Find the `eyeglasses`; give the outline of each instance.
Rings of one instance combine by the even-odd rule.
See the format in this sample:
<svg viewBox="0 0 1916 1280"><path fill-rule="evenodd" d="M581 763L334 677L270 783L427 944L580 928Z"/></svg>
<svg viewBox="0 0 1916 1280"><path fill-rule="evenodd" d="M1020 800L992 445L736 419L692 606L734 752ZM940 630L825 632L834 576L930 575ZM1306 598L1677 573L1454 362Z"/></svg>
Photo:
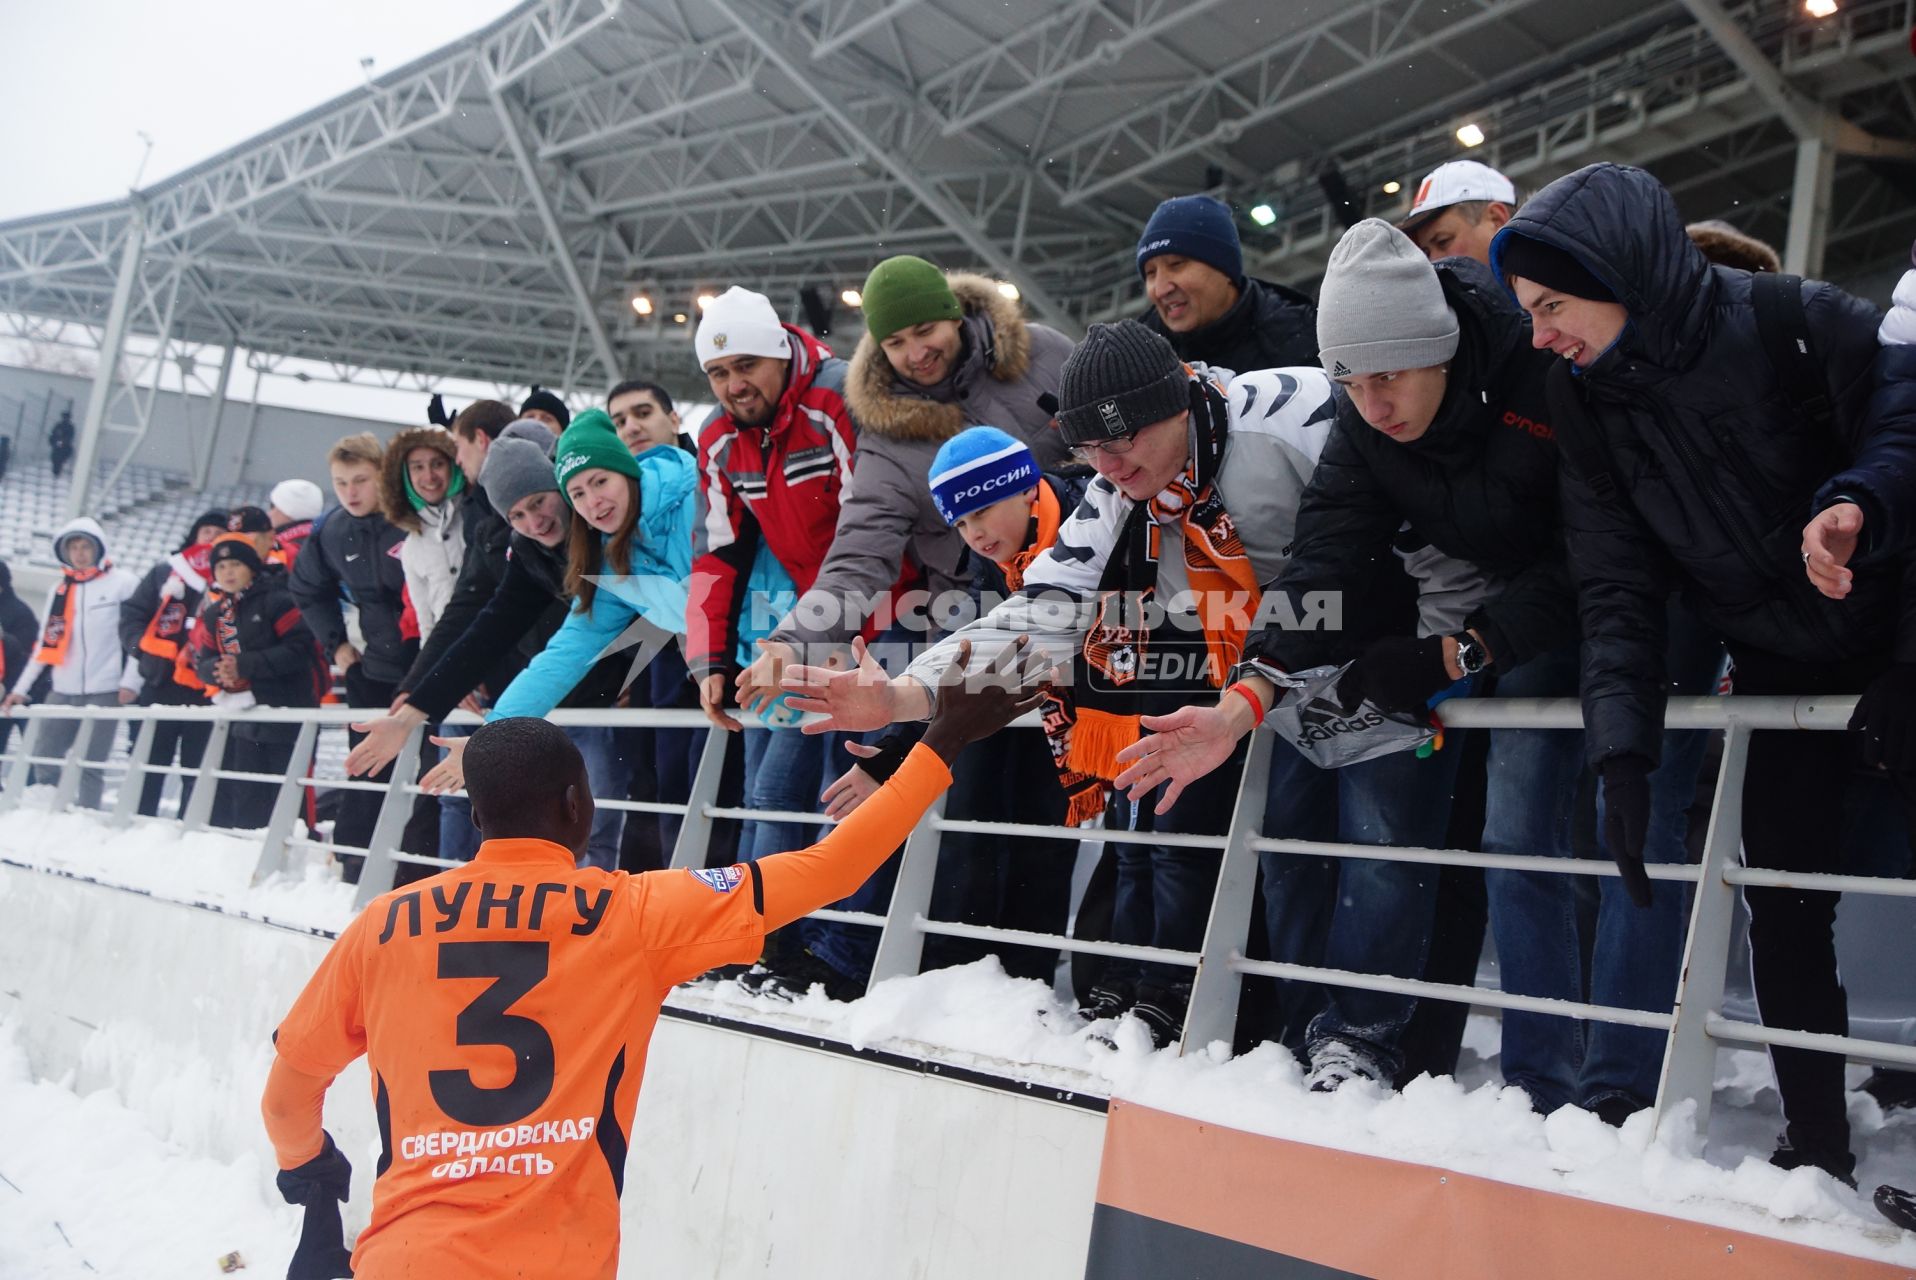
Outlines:
<svg viewBox="0 0 1916 1280"><path fill-rule="evenodd" d="M1138 436L1137 431L1112 439L1073 446L1071 452L1076 459L1087 464L1094 464L1100 454L1115 456L1127 454L1135 448Z"/></svg>

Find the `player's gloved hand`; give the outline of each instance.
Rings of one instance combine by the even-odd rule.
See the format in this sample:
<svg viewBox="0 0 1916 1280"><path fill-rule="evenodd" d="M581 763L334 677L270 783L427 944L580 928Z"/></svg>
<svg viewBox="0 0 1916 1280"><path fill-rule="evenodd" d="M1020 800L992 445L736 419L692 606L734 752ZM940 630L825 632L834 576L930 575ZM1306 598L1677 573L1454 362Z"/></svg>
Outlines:
<svg viewBox="0 0 1916 1280"><path fill-rule="evenodd" d="M350 1163L338 1149L330 1134L324 1133L322 1152L295 1169L278 1171L276 1182L279 1190L288 1203L301 1205L322 1204L330 1200L344 1201L349 1198L351 1169Z"/></svg>
<svg viewBox="0 0 1916 1280"><path fill-rule="evenodd" d="M427 411L427 419L430 424L443 427L449 427L453 416L448 413L441 393L434 393L430 398Z"/></svg>
<svg viewBox="0 0 1916 1280"><path fill-rule="evenodd" d="M321 1153L293 1170L280 1170L275 1181L283 1197L290 1203L306 1207L301 1237L289 1266L288 1280L334 1280L352 1276L350 1253L344 1246L342 1222L338 1204L349 1197L351 1165L328 1133L324 1134Z"/></svg>
<svg viewBox="0 0 1916 1280"><path fill-rule="evenodd" d="M1620 755L1605 760L1600 767L1604 813L1604 832L1606 845L1619 870L1624 887L1637 907L1647 909L1653 902L1652 885L1645 871L1643 858L1650 816L1649 761L1637 755Z"/></svg>
<svg viewBox="0 0 1916 1280"><path fill-rule="evenodd" d="M1898 773L1916 773L1916 663L1898 663L1891 666L1875 679L1858 700L1848 727L1860 735L1864 764Z"/></svg>
<svg viewBox="0 0 1916 1280"><path fill-rule="evenodd" d="M1424 709L1429 698L1452 683L1444 659L1442 635L1425 638L1395 636L1377 640L1351 664L1337 683L1337 696L1340 712L1348 715L1366 701L1391 714L1412 714Z"/></svg>

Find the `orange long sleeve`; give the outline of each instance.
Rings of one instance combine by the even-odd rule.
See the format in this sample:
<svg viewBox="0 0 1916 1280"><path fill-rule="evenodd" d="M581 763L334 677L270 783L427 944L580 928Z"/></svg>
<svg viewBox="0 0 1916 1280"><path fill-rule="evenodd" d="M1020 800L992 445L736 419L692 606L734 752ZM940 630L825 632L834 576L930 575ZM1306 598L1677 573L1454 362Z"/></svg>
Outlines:
<svg viewBox="0 0 1916 1280"><path fill-rule="evenodd" d="M907 837L936 798L951 783L951 774L939 754L922 744L916 745L892 778L820 842L803 849L771 855L757 861L764 892L763 914L768 932L851 894L872 875Z"/></svg>
<svg viewBox="0 0 1916 1280"><path fill-rule="evenodd" d="M261 1103L262 1116L280 1169L293 1169L319 1155L324 1145L322 1125L323 1102L332 1078L314 1076L300 1071L276 1055Z"/></svg>

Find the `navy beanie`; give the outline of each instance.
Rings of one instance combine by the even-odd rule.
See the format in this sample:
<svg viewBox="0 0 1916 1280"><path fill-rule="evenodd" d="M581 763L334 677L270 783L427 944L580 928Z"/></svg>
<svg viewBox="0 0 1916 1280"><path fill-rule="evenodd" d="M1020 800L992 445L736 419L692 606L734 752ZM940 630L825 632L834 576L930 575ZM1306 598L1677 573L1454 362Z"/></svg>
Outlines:
<svg viewBox="0 0 1916 1280"><path fill-rule="evenodd" d="M966 430L946 441L936 454L928 475L934 505L948 525L978 510L1035 487L1040 481L1039 469L1027 445L994 426L977 426Z"/></svg>
<svg viewBox="0 0 1916 1280"><path fill-rule="evenodd" d="M1150 219L1139 241L1136 262L1141 276L1148 259L1169 253L1207 263L1235 283L1244 277L1242 251L1235 223L1228 207L1216 198L1202 194L1170 198L1160 204Z"/></svg>

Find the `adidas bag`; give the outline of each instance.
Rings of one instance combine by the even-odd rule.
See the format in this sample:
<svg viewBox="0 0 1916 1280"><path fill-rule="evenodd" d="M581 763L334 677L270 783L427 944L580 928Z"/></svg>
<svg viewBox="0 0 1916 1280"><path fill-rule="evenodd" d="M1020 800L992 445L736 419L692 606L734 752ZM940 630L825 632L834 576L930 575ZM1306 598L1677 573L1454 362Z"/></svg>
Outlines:
<svg viewBox="0 0 1916 1280"><path fill-rule="evenodd" d="M1281 691L1279 700L1266 717L1266 725L1319 768L1333 769L1408 750L1414 750L1436 739L1437 733L1427 714L1417 718L1386 713L1367 700L1347 716L1340 710L1335 688L1348 665L1319 667L1277 678Z"/></svg>

